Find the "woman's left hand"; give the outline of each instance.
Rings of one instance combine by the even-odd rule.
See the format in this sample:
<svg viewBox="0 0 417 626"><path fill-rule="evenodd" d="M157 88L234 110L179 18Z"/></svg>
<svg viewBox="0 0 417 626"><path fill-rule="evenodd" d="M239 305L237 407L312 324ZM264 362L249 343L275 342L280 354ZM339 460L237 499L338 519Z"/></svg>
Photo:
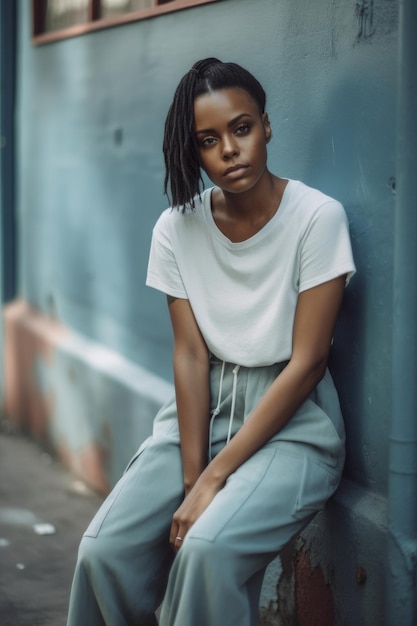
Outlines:
<svg viewBox="0 0 417 626"><path fill-rule="evenodd" d="M179 550L188 531L206 509L223 486L207 480L202 475L197 481L173 516L170 534L170 543L175 553Z"/></svg>

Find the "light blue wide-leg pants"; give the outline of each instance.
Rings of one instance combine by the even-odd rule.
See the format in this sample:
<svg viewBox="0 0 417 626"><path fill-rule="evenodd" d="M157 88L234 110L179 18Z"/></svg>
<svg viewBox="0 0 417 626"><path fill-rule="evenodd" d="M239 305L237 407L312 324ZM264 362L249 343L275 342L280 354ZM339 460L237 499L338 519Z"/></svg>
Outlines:
<svg viewBox="0 0 417 626"><path fill-rule="evenodd" d="M81 543L71 594L68 626L156 626L155 611L164 598L160 620L161 626L256 626L260 591L265 567L285 545L327 501L337 488L344 462L344 431L337 396L330 374L326 375L316 389L284 428L235 472L187 534L175 559L168 542L172 517L183 498L183 478L175 400L161 409L155 421L153 435L142 445L119 482L105 501L87 530ZM233 374L234 365L212 361L211 368L212 411L218 407L213 423L210 452L214 457L225 444L230 424L230 410L234 404L232 434L236 432L284 365L248 369L243 367Z"/></svg>

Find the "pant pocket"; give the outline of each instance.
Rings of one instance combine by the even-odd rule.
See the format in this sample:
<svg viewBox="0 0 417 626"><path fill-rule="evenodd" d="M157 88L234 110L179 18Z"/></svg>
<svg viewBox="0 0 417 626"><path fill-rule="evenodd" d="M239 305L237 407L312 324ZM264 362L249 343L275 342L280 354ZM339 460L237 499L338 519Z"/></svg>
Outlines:
<svg viewBox="0 0 417 626"><path fill-rule="evenodd" d="M304 456L303 468L298 492L293 513L293 517L297 519L302 519L307 516L324 508L327 501L334 493L339 483L341 475L341 471L323 462Z"/></svg>
<svg viewBox="0 0 417 626"><path fill-rule="evenodd" d="M147 447L152 439L152 436L145 440L129 462L122 476L102 504L83 535L89 537L96 538L107 516L121 493L125 485L130 478L128 475L128 471Z"/></svg>
<svg viewBox="0 0 417 626"><path fill-rule="evenodd" d="M260 485L268 471L275 454L275 449L263 448L235 471L228 479L225 486L219 493L190 530L190 536L208 541L214 542L219 534L231 523L236 514L241 514L247 502Z"/></svg>

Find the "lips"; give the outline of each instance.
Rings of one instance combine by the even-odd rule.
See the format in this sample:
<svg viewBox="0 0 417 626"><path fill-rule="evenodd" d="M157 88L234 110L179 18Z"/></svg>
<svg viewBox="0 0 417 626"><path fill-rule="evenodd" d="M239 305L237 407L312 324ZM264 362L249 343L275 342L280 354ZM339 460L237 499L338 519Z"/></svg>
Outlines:
<svg viewBox="0 0 417 626"><path fill-rule="evenodd" d="M238 176L246 170L249 166L247 165L238 164L228 168L223 174L224 177L234 177Z"/></svg>

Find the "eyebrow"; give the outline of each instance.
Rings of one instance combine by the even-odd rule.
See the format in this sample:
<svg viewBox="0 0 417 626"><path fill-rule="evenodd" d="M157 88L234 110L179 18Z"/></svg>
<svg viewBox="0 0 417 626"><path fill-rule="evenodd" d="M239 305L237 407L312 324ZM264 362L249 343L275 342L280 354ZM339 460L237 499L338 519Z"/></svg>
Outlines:
<svg viewBox="0 0 417 626"><path fill-rule="evenodd" d="M229 128L236 124L240 119L244 117L248 117L253 118L253 115L252 115L248 113L242 113L237 116L228 122L227 125ZM207 134L214 133L217 131L214 129L209 128L207 129L203 129L196 131L195 135L203 134Z"/></svg>

